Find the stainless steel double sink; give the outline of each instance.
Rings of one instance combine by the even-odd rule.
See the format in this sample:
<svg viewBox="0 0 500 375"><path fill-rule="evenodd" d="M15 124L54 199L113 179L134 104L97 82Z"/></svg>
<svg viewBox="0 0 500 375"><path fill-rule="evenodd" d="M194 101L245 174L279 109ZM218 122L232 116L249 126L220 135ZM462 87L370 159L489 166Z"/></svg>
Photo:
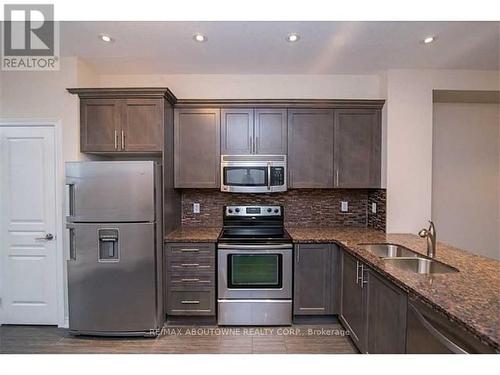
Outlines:
<svg viewBox="0 0 500 375"><path fill-rule="evenodd" d="M430 258L428 258L401 245L386 243L367 243L357 245L368 251L382 259L384 263L392 264L398 268L415 273L422 274L434 274L459 272L459 270L453 267Z"/></svg>

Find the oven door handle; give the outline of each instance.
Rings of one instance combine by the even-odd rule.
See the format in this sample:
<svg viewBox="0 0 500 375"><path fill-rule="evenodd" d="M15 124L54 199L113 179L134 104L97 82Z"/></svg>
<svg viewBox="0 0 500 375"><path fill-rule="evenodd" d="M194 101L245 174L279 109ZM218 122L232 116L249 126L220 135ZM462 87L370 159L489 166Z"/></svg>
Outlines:
<svg viewBox="0 0 500 375"><path fill-rule="evenodd" d="M218 248L221 249L247 250L265 250L270 249L268 250L279 249L292 249L292 244L281 244L259 245L247 245L233 244L235 245L229 244L218 244Z"/></svg>

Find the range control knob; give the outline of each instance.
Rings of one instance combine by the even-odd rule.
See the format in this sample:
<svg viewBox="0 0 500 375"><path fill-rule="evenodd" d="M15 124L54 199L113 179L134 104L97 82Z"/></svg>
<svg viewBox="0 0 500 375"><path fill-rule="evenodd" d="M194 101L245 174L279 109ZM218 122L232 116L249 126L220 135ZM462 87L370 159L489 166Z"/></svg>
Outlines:
<svg viewBox="0 0 500 375"><path fill-rule="evenodd" d="M267 212L270 213L272 212L272 209L271 208L267 208Z"/></svg>
<svg viewBox="0 0 500 375"><path fill-rule="evenodd" d="M274 213L278 213L279 211L280 210L276 208L275 210L274 208Z"/></svg>
<svg viewBox="0 0 500 375"><path fill-rule="evenodd" d="M228 210L228 213L232 213L233 211L230 207Z"/></svg>
<svg viewBox="0 0 500 375"><path fill-rule="evenodd" d="M237 213L241 212L240 211L240 208L236 208L235 211Z"/></svg>

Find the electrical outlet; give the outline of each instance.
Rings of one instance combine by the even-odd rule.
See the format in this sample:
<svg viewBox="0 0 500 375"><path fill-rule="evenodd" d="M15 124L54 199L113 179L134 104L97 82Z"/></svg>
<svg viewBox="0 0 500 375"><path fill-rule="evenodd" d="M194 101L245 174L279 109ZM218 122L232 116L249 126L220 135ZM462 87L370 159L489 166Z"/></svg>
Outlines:
<svg viewBox="0 0 500 375"><path fill-rule="evenodd" d="M341 212L348 212L348 202L346 201L341 201Z"/></svg>
<svg viewBox="0 0 500 375"><path fill-rule="evenodd" d="M200 213L200 203L193 203L193 213L197 214Z"/></svg>
<svg viewBox="0 0 500 375"><path fill-rule="evenodd" d="M376 203L372 203L371 206L371 212L375 214L376 212L377 214L377 205Z"/></svg>

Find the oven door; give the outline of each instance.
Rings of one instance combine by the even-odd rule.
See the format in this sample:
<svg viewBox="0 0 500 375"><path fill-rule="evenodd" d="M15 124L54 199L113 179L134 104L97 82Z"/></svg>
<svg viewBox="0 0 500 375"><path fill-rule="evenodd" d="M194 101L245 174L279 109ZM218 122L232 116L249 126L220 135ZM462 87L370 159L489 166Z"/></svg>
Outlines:
<svg viewBox="0 0 500 375"><path fill-rule="evenodd" d="M228 245L220 244L218 250L218 297L222 299L240 298L247 299L290 299L292 295L292 269L293 257L291 245Z"/></svg>

